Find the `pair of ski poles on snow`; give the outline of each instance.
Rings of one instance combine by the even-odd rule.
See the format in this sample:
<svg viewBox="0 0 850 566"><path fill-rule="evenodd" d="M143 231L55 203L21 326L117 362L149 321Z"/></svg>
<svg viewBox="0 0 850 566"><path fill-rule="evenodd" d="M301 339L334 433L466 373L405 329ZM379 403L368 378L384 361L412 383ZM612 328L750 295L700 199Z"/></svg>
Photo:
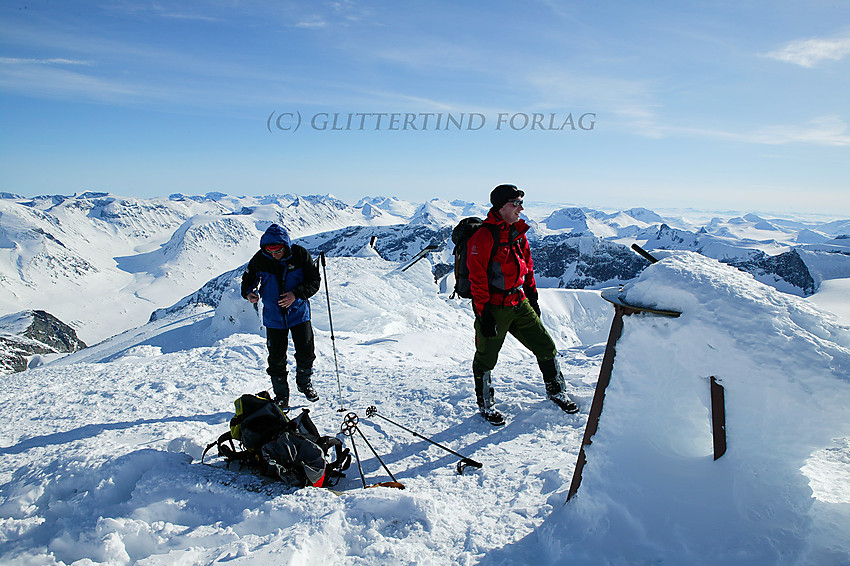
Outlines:
<svg viewBox="0 0 850 566"><path fill-rule="evenodd" d="M362 483L364 488L370 487L366 483L354 437L355 432L359 434L393 481L374 484L378 486L404 488L391 472L358 426L359 418L356 413L350 412L345 416L340 430L350 438L355 454ZM482 468L482 464L434 441L386 417L379 415L375 406L369 406L366 411L367 418L377 416L386 421L452 454L461 458L456 467L457 473L461 475L467 466Z"/></svg>

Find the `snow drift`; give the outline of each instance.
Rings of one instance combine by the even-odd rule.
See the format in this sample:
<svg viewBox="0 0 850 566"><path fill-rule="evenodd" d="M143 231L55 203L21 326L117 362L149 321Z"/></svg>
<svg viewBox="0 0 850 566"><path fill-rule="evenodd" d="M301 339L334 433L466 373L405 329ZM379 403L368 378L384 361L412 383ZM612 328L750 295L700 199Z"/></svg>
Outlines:
<svg viewBox="0 0 850 566"><path fill-rule="evenodd" d="M638 314L625 318L599 428L588 451L579 494L551 516L534 537L548 548L544 562L560 563L783 564L846 564L850 530L832 532L837 525L850 526L850 484L824 486L806 476L813 471L812 462L848 473L846 455L827 466L821 458L845 450L850 432L850 331L804 301L756 282L751 276L693 253L680 252L647 269L623 294L629 303L683 311L677 319ZM713 461L710 421L709 377L715 375L725 388L728 453Z"/></svg>

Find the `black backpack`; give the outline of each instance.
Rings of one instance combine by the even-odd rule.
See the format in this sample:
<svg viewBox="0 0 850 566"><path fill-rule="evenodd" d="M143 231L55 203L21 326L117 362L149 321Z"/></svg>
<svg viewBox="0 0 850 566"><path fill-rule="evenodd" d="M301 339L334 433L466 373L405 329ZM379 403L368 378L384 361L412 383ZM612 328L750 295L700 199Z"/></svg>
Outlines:
<svg viewBox="0 0 850 566"><path fill-rule="evenodd" d="M467 243L474 233L484 226L488 227L493 232L494 244L490 259L494 256L498 245L498 236L495 231L496 227L489 224L485 224L481 218L475 217L468 217L461 220L453 229L451 238L455 246L453 252L455 261L454 270L455 283L453 292L449 298L459 297L472 299L471 287L467 262Z"/></svg>
<svg viewBox="0 0 850 566"><path fill-rule="evenodd" d="M296 487L312 486L325 487L336 485L351 463L350 453L338 438L321 435L309 416L309 409L302 409L302 413L293 419L289 419L272 399L266 391L254 395L244 394L235 401L236 413L230 422L230 430L221 435L217 440L206 447L202 456L202 463L208 451L215 446L228 464L235 461L249 466L260 474L277 479ZM234 444L234 440L241 444L241 451Z"/></svg>

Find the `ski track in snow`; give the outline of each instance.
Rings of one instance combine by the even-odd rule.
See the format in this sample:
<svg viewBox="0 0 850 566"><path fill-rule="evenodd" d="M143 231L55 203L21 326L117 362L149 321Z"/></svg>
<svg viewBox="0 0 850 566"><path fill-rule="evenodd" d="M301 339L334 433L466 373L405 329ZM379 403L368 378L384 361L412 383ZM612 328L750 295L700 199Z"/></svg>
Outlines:
<svg viewBox="0 0 850 566"><path fill-rule="evenodd" d="M563 343L561 362L568 384L585 409L578 415L566 416L545 399L542 380L533 358L510 338L494 375L498 403L508 417L508 424L496 430L477 416L469 367L473 351L472 318L466 302L448 301L420 284L431 276L425 263L405 274L373 268L386 262L337 259L331 294L343 403L360 416L360 429L405 489L363 489L355 461L334 492L312 488L296 490L226 467L213 453L207 455L208 466L199 462L203 447L225 430L238 395L267 389L264 339L257 334L234 334L212 345L163 353L161 346L127 344L154 337L142 334L112 352L102 343L99 354L110 362L57 365L7 376L0 397L10 416L2 425L4 467L0 475L0 535L3 563L208 563L232 560L285 563L405 564L474 563L491 550L522 539L542 523L553 507L562 505L577 454L602 350ZM307 405L322 434L338 434L342 419L323 289L312 301L318 353L314 383L322 399L313 405L293 391L293 415ZM367 418L364 410L374 404L380 414L485 465L456 474L458 458L377 417ZM391 479L358 434L355 438L367 484ZM195 328L205 328L211 319L192 315ZM187 331L177 335L190 342L199 339ZM582 300L600 300L590 292Z"/></svg>

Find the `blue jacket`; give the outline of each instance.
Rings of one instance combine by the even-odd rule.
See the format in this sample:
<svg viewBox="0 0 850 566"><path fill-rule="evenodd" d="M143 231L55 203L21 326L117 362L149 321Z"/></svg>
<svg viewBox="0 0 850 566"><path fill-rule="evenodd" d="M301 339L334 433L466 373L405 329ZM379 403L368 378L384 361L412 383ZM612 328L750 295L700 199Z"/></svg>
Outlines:
<svg viewBox="0 0 850 566"><path fill-rule="evenodd" d="M277 224L272 224L262 236L260 241L261 249L252 257L242 278L241 293L244 299L251 292L257 292L263 300L263 325L269 328L286 329L310 320L311 316L308 299L318 291L321 281L319 271L307 250L299 245L292 245L288 233ZM266 245L284 243L290 251L280 261L276 260L261 247ZM278 304L279 296L291 290L296 298L290 307L283 309Z"/></svg>

